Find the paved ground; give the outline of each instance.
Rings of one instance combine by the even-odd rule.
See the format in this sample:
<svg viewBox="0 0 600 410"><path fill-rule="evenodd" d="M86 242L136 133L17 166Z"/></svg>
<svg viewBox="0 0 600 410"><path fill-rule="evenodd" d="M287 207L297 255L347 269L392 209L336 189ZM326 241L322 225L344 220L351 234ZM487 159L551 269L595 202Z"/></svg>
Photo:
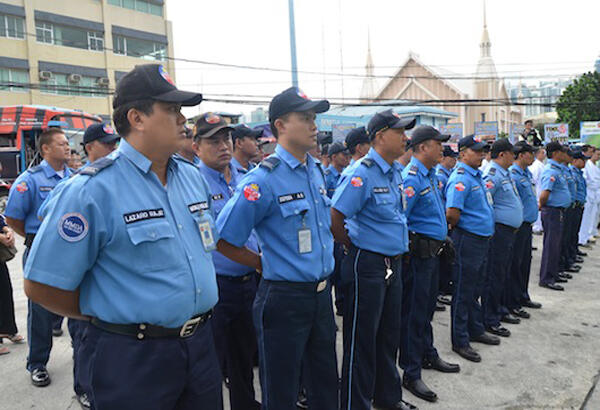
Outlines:
<svg viewBox="0 0 600 410"><path fill-rule="evenodd" d="M530 290L534 300L543 303L543 310L531 310L532 318L519 325L511 325L512 337L503 340L499 347L477 345L484 360L478 364L466 361L451 352L449 337L449 311L436 314L434 326L436 345L443 358L461 364L461 374L446 375L431 371L424 371L423 378L430 387L438 393L439 403L429 404L405 392L405 398L423 409L579 409L600 410L600 385L594 389L600 373L600 244L590 252L581 272L566 286L566 292L555 292L537 287L540 251L535 252ZM32 388L25 367L27 345L10 345L12 353L0 358L0 409L60 409L79 408L73 397L72 387L71 348L64 324L65 335L56 339L48 368L54 381L46 388ZM18 325L24 337L26 333L26 300L22 288L22 276L19 256L9 264L12 274ZM341 334L339 334L337 354L341 353ZM535 237L535 243L541 250L540 237Z"/></svg>

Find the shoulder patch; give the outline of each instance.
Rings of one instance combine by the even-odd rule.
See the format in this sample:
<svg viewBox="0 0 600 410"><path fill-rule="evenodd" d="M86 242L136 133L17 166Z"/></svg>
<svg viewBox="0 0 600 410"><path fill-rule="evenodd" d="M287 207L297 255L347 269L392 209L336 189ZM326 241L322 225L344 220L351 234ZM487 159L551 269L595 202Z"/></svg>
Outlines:
<svg viewBox="0 0 600 410"><path fill-rule="evenodd" d="M496 175L497 169L492 167L490 168L489 169L488 174L492 176Z"/></svg>
<svg viewBox="0 0 600 410"><path fill-rule="evenodd" d="M414 165L409 169L408 174L413 175L417 175L418 167L419 166Z"/></svg>
<svg viewBox="0 0 600 410"><path fill-rule="evenodd" d="M107 157L103 157L92 163L86 167L82 169L79 173L79 175L95 176L101 171L112 165L115 159Z"/></svg>
<svg viewBox="0 0 600 410"><path fill-rule="evenodd" d="M459 174L465 174L465 169L461 167L459 167L458 169L457 167L456 173Z"/></svg>
<svg viewBox="0 0 600 410"><path fill-rule="evenodd" d="M372 167L374 164L375 163L373 159L369 158L363 158L361 162L361 164L367 167L368 168Z"/></svg>
<svg viewBox="0 0 600 410"><path fill-rule="evenodd" d="M280 163L281 161L278 157L274 156L269 156L260 163L260 167L264 168L268 170L268 172L272 172Z"/></svg>

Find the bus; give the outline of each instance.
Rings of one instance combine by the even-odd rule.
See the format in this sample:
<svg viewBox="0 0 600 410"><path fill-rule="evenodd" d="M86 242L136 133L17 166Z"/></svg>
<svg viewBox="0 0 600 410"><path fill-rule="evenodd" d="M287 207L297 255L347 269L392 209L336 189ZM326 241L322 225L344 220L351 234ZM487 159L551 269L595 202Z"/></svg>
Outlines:
<svg viewBox="0 0 600 410"><path fill-rule="evenodd" d="M42 161L38 145L38 136L52 126L63 129L71 147L77 149L82 139L85 129L92 124L102 122L101 117L77 110L35 105L20 105L18 106L0 106L0 162L2 166L0 185L0 213L4 210L11 184L25 170L38 164Z"/></svg>

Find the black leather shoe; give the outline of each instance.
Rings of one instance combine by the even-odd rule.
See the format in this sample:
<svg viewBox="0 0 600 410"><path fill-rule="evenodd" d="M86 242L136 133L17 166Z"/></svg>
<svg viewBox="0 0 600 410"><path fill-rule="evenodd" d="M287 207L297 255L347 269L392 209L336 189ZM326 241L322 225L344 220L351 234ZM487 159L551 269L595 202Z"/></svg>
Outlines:
<svg viewBox="0 0 600 410"><path fill-rule="evenodd" d="M513 309L509 312L513 315L520 318L528 319L530 318L530 314L526 311L522 309Z"/></svg>
<svg viewBox="0 0 600 410"><path fill-rule="evenodd" d="M501 341L500 342L500 338L496 337L497 336L490 335L484 332L480 335L475 337L470 338L470 341L484 344L489 345L499 345Z"/></svg>
<svg viewBox="0 0 600 410"><path fill-rule="evenodd" d="M574 277L571 274L567 273L559 273L559 275L558 276L563 279L571 279Z"/></svg>
<svg viewBox="0 0 600 410"><path fill-rule="evenodd" d="M572 265L574 266L569 267L566 269L565 270L566 272L577 273L581 270L581 267L577 265Z"/></svg>
<svg viewBox="0 0 600 410"><path fill-rule="evenodd" d="M542 304L540 303L529 300L525 300L527 301L522 302L522 306L528 308L536 309L540 309L542 306Z"/></svg>
<svg viewBox="0 0 600 410"><path fill-rule="evenodd" d="M403 387L409 391L416 396L424 400L431 402L437 402L437 397L436 393L429 389L427 385L420 379L409 381L404 379L403 383Z"/></svg>
<svg viewBox="0 0 600 410"><path fill-rule="evenodd" d="M588 256L588 254L579 250L577 252L577 256L584 257Z"/></svg>
<svg viewBox="0 0 600 410"><path fill-rule="evenodd" d="M509 337L511 333L510 332L509 330L501 326L490 326L486 328L487 331L493 334L503 337Z"/></svg>
<svg viewBox="0 0 600 410"><path fill-rule="evenodd" d="M520 323L520 319L519 318L514 316L510 313L509 314L502 316L500 320L502 322L512 324L518 324Z"/></svg>
<svg viewBox="0 0 600 410"><path fill-rule="evenodd" d="M438 302L435 307L435 311L440 311L438 312L444 311L446 310L446 306L443 305Z"/></svg>
<svg viewBox="0 0 600 410"><path fill-rule="evenodd" d="M32 370L30 375L32 384L37 387L44 387L50 384L51 380L49 374L45 368L40 368Z"/></svg>
<svg viewBox="0 0 600 410"><path fill-rule="evenodd" d="M397 403L390 407L391 406L383 406L376 404L378 403L373 403L373 407L378 410L419 410L417 409L419 408L412 404L402 400Z"/></svg>
<svg viewBox="0 0 600 410"><path fill-rule="evenodd" d="M438 356L434 359L429 360L427 359L423 361L422 366L423 369L431 369L439 371L443 373L456 373L460 372L460 366L457 364L449 363L445 361Z"/></svg>
<svg viewBox="0 0 600 410"><path fill-rule="evenodd" d="M578 263L583 263L584 261L584 259L580 256L576 256L575 258L575 262Z"/></svg>
<svg viewBox="0 0 600 410"><path fill-rule="evenodd" d="M559 276L559 277L555 279L555 282L558 283L567 283L568 281L567 279Z"/></svg>
<svg viewBox="0 0 600 410"><path fill-rule="evenodd" d="M467 346L459 348L455 348L453 345L452 350L465 359L466 359L473 362L481 362L481 357L472 347L467 345Z"/></svg>
<svg viewBox="0 0 600 410"><path fill-rule="evenodd" d="M452 304L451 297L449 296L442 295L438 295L437 300L438 302L443 304L446 305L450 305Z"/></svg>
<svg viewBox="0 0 600 410"><path fill-rule="evenodd" d="M540 284L540 286L546 288L557 291L564 291L564 287L563 286L549 283L550 284Z"/></svg>

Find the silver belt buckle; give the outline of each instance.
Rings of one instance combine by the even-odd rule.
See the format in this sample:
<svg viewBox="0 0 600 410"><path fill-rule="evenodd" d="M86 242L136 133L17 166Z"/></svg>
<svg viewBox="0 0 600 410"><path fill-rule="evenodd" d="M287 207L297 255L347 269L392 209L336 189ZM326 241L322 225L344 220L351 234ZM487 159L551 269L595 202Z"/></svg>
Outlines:
<svg viewBox="0 0 600 410"><path fill-rule="evenodd" d="M180 337L182 338L186 338L192 336L195 332L196 329L198 325L202 319L202 316L196 318L188 320L181 328L180 333Z"/></svg>
<svg viewBox="0 0 600 410"><path fill-rule="evenodd" d="M321 291L325 290L325 289L327 285L327 280L322 280L324 281L319 282L317 286L317 292L321 292Z"/></svg>

